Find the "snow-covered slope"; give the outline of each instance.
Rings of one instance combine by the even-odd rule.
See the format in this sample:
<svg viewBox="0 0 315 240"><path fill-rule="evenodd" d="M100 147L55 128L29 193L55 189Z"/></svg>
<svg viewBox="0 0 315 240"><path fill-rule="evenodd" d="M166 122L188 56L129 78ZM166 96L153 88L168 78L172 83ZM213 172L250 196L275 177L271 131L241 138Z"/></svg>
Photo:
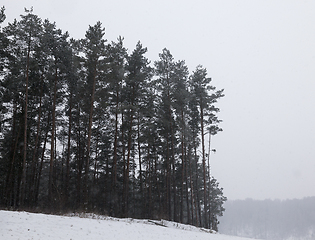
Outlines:
<svg viewBox="0 0 315 240"><path fill-rule="evenodd" d="M226 240L244 240L247 238L242 238L212 233L207 232L205 229L201 229L186 225L165 221L155 221L128 219L120 219L94 215L76 216L60 216L30 213L24 212L0 211L0 239L28 240L29 239L36 240L43 239L47 240L51 239L84 240L88 239L97 240L109 239L122 240L174 240Z"/></svg>

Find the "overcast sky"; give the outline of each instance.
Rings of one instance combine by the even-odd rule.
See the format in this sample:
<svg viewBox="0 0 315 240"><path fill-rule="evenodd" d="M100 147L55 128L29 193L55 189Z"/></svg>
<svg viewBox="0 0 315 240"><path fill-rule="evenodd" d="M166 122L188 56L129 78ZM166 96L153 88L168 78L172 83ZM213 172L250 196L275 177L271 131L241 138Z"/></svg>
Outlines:
<svg viewBox="0 0 315 240"><path fill-rule="evenodd" d="M6 7L7 21L11 22L15 18L19 19L19 15L24 13L24 7L29 8L33 5L34 11L40 18L56 22L58 28L69 32L72 38L83 38L88 26L101 21L106 30L105 38L114 42L120 34L124 37L126 46L131 52L139 39L148 50L147 57L153 61L158 59L158 55L164 47L168 48L176 60L185 60L191 72L199 63L207 68L214 85L219 89L224 88L226 96L217 103L221 110L219 116L223 121L222 126L223 132L212 138L212 147L218 151L211 156L212 173L224 189L224 194L230 199L243 199L247 198L262 199L288 199L315 196L315 17L315 0L309 0L177 0L72 0L2 0L0 4Z"/></svg>

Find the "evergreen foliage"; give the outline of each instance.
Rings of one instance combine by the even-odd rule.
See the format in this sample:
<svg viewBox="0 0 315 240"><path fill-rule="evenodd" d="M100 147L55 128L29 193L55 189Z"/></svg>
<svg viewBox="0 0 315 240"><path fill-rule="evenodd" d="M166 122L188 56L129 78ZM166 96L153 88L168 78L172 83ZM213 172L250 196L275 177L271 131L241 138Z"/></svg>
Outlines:
<svg viewBox="0 0 315 240"><path fill-rule="evenodd" d="M48 20L43 21L30 10L25 10L25 15L21 15L21 20L16 20L0 30L1 43L0 48L1 71L0 78L0 141L0 205L7 208L20 209L38 209L44 211L95 211L113 216L157 219L161 218L208 228L217 229L217 219L224 211L223 204L226 200L218 183L210 174L210 165L206 161L207 156L205 135L209 132L209 138L220 131L217 115L219 109L214 105L223 95L223 90L218 90L213 86L205 68L198 66L191 75L184 61L175 61L169 49L163 49L159 60L152 65L145 56L147 49L139 42L130 54L124 46L123 38L119 37L116 42L107 43L104 38L105 30L100 22L88 28L84 39L70 39L68 32L64 33ZM0 12L0 24L5 18L4 6Z"/></svg>

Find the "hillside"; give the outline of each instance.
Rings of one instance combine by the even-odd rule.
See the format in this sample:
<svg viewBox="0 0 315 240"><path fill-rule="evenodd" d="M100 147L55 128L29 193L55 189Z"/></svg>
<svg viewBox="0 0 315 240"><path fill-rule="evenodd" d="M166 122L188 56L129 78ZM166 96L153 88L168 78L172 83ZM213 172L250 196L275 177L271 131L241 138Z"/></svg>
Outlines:
<svg viewBox="0 0 315 240"><path fill-rule="evenodd" d="M201 229L186 225L165 221L157 221L157 222L145 220L121 219L92 215L87 215L83 218L78 216L60 216L30 213L24 212L0 211L0 239L4 239L8 240L13 239L18 239L22 240L31 239L35 240L43 239L47 240L52 239L68 239L76 240L91 239L95 240L102 239L113 239L117 240L121 239L136 240L156 240L160 239L167 240L198 240L206 239L213 240L244 240L248 239L212 233L207 232L205 229Z"/></svg>

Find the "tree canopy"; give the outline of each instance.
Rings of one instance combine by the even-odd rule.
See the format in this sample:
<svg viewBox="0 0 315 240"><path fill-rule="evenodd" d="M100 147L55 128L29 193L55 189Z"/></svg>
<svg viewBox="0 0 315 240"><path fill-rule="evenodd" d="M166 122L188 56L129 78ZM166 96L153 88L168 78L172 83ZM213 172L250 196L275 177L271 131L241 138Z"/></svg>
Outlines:
<svg viewBox="0 0 315 240"><path fill-rule="evenodd" d="M223 204L226 200L216 179L210 175L209 157L210 148L206 151L206 140L221 131L219 125L217 101L224 96L223 90L218 90L213 86L206 69L200 65L190 74L184 60L175 61L169 49L163 49L157 61L153 63L145 56L148 50L139 40L131 54L124 46L124 40L121 36L114 42L107 42L101 21L89 27L83 39L75 40L48 20L42 20L29 9L20 18L0 29L1 44L0 49L1 70L0 77L0 179L1 207L17 209L37 209L54 212L59 211L92 211L113 216L158 219L162 218L209 228L217 229L217 217L223 214ZM0 10L0 23L5 19L5 7Z"/></svg>

